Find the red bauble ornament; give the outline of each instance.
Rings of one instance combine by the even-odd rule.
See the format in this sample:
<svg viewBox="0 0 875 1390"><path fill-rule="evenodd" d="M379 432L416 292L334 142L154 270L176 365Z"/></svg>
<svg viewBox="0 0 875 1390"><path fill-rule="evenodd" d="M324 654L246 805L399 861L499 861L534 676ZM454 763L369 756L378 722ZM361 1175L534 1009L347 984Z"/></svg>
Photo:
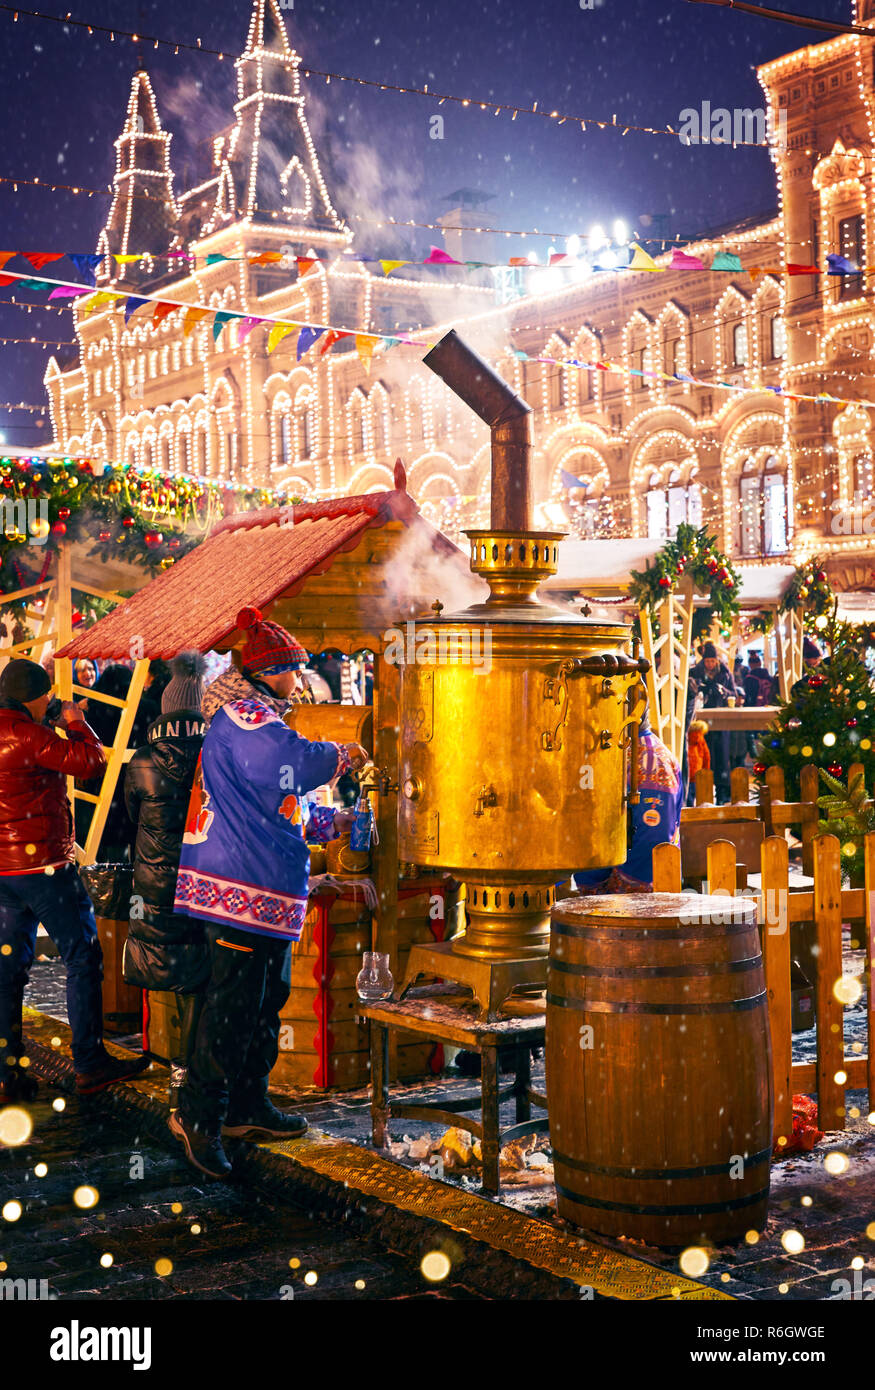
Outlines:
<svg viewBox="0 0 875 1390"><path fill-rule="evenodd" d="M84 474L90 475L93 471L91 463L85 459L80 465L80 472Z"/></svg>
<svg viewBox="0 0 875 1390"><path fill-rule="evenodd" d="M58 511L58 516L60 520L68 520L71 514L70 508L66 507L61 507Z"/></svg>
<svg viewBox="0 0 875 1390"><path fill-rule="evenodd" d="M159 532L151 531L146 533L144 538L146 546L151 549L156 548L163 543L163 535Z"/></svg>
<svg viewBox="0 0 875 1390"><path fill-rule="evenodd" d="M846 721L846 727L851 728L855 728L858 722L856 718L852 718Z"/></svg>
<svg viewBox="0 0 875 1390"><path fill-rule="evenodd" d="M51 528L52 534L62 536L66 534L67 528L65 523L61 521L57 521Z"/></svg>
<svg viewBox="0 0 875 1390"><path fill-rule="evenodd" d="M106 530L101 530L99 533L99 540L104 543L108 542L111 538L111 532Z"/></svg>
<svg viewBox="0 0 875 1390"><path fill-rule="evenodd" d="M181 543L179 538L173 538L168 541L168 549L175 550L179 548Z"/></svg>
<svg viewBox="0 0 875 1390"><path fill-rule="evenodd" d="M817 571L816 578L818 582L825 582L827 577L825 572L821 571Z"/></svg>
<svg viewBox="0 0 875 1390"><path fill-rule="evenodd" d="M754 764L753 771L758 776L763 776L766 771L766 764L758 762Z"/></svg>
<svg viewBox="0 0 875 1390"><path fill-rule="evenodd" d="M659 586L665 588L671 588L671 581L668 577L663 577L659 579Z"/></svg>
<svg viewBox="0 0 875 1390"><path fill-rule="evenodd" d="M819 688L824 685L824 677L817 675L812 675L808 677L808 685L812 688Z"/></svg>
<svg viewBox="0 0 875 1390"><path fill-rule="evenodd" d="M125 528L129 528L133 527L134 523L134 518L129 515L122 518L122 524Z"/></svg>
<svg viewBox="0 0 875 1390"><path fill-rule="evenodd" d="M840 764L835 763L828 765L827 771L835 777L840 777L843 772L843 766Z"/></svg>

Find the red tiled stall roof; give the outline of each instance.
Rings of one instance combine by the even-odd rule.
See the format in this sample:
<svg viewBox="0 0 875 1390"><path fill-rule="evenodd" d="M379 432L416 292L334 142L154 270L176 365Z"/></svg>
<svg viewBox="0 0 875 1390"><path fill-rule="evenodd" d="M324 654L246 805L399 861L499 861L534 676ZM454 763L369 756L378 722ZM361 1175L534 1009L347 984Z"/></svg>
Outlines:
<svg viewBox="0 0 875 1390"><path fill-rule="evenodd" d="M292 507L240 513L219 521L205 541L57 653L62 658L130 659L134 638L141 638L144 657L169 659L185 648L207 651L234 633L238 611L247 604L265 609L277 596L312 573L324 571L339 552L355 548L364 529L396 520L428 526L403 488L404 476L395 474L401 489ZM435 541L454 553L454 546L434 531Z"/></svg>

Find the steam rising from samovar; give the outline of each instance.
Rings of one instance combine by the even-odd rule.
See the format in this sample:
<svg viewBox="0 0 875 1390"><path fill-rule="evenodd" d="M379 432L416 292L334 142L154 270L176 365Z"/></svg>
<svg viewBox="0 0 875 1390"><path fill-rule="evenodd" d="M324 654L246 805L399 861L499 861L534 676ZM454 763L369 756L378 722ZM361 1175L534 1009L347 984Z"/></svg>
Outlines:
<svg viewBox="0 0 875 1390"><path fill-rule="evenodd" d="M399 821L399 853L406 861L451 872L466 884L467 930L448 944L412 948L403 989L424 972L471 986L483 1012L492 1016L513 988L545 983L553 886L574 870L617 865L626 858L626 752L636 738L643 662L626 653L630 632L624 625L599 623L538 601L534 590L557 569L560 532L533 531L530 408L452 330L423 359L491 428L491 528L469 532L472 570L490 583L489 599L449 616L435 603L436 618L416 625L416 662L402 667Z"/></svg>

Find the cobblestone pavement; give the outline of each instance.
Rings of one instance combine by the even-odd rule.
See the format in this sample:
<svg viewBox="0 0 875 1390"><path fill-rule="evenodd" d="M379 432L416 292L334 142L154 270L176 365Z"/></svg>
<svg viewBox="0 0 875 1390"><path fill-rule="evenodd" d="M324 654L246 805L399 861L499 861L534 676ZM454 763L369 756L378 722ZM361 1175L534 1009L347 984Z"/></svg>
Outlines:
<svg viewBox="0 0 875 1390"><path fill-rule="evenodd" d="M113 1117L93 1113L87 1100L66 1097L64 1111L55 1111L52 1102L62 1094L43 1082L37 1102L29 1108L35 1125L26 1144L0 1150L0 1212L8 1213L7 1203L18 1203L23 1210L19 1220L0 1219L0 1279L47 1280L48 1295L63 1299L374 1300L477 1299L481 1296L457 1283L429 1284L414 1262L347 1235L340 1222L330 1225L263 1194L251 1186L192 1181L192 1174L177 1154L135 1134ZM78 1208L73 1194L81 1187L93 1187L99 1195L91 1209ZM166 1274L155 1272L159 1261L171 1262ZM100 1262L107 1254L113 1257L109 1268ZM34 1171L45 1164L45 1176Z"/></svg>
<svg viewBox="0 0 875 1390"><path fill-rule="evenodd" d="M773 1165L768 1229L754 1245L727 1246L712 1253L710 1267L699 1281L746 1301L818 1300L843 1298L843 1278L859 1298L875 1289L875 1252L875 1126L868 1121L865 1093L847 1092L848 1117L844 1131L827 1134L811 1154L795 1154ZM305 1113L311 1125L342 1139L366 1145L370 1142L369 1092L366 1087L354 1092L328 1094L288 1091L280 1104ZM457 1098L478 1093L478 1082L452 1075L392 1088L408 1102L441 1098L448 1109ZM58 1017L64 1016L63 967L55 960L36 965L28 1003ZM555 1193L551 1185L536 1187L503 1187L502 1201L541 1219L555 1222ZM666 1269L678 1269L678 1252L667 1252L632 1241L618 1241L599 1236L599 1243ZM392 1122L391 1138L420 1137L430 1126L410 1120ZM858 1009L845 1011L846 1048L860 1038ZM813 1044L813 1034L794 1035L794 1060L803 1060ZM847 1159L845 1170L832 1174L824 1167L824 1158L835 1151ZM805 1242L803 1250L789 1253L781 1241L790 1230L800 1233ZM543 1064L533 1066L534 1088L543 1091ZM447 1174L447 1178L479 1192L479 1182ZM502 1123L513 1123L512 1101L502 1106ZM404 1165L427 1172L427 1166L398 1155ZM472 1296L442 1289L452 1297Z"/></svg>

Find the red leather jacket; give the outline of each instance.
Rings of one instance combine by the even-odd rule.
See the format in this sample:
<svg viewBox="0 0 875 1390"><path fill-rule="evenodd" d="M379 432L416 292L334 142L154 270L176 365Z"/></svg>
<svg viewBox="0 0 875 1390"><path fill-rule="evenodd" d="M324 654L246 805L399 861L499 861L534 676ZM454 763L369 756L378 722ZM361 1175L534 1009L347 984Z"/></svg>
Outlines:
<svg viewBox="0 0 875 1390"><path fill-rule="evenodd" d="M66 775L89 779L105 767L105 756L96 734L84 721L67 730L66 742L50 728L35 722L26 707L9 700L0 709L0 874L13 874L51 864L74 861L74 840L72 815L66 792Z"/></svg>

